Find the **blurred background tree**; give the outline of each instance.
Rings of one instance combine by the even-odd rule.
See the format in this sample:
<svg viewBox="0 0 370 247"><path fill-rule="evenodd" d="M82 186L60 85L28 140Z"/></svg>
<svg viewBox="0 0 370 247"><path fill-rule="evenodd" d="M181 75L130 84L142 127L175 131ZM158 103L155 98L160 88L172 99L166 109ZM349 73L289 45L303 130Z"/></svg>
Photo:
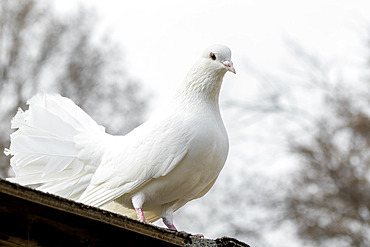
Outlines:
<svg viewBox="0 0 370 247"><path fill-rule="evenodd" d="M369 80L361 76L354 76L350 79L343 78L330 68L332 64L323 62L293 41L288 43L297 58L297 63L301 65L300 70L297 65L291 67L291 74L295 79L292 84L288 83L288 89L281 90L282 86L274 86L275 90L270 91L264 99L264 111L260 111L260 107L254 108L262 114L272 114L284 118L284 124L275 129L277 134L279 130L285 135L287 153L295 157L295 167L290 174L279 181L280 185L274 187L285 192L277 193L270 189L265 197L256 203L256 206L263 207L273 212L263 223L274 227L287 223L291 223L303 245L314 246L370 246L370 115ZM285 80L274 80L278 83ZM284 81L291 81L291 77Z"/></svg>
<svg viewBox="0 0 370 247"><path fill-rule="evenodd" d="M330 63L324 63L294 42L289 42L298 61L302 66L301 75L296 77L301 79L304 83L300 84L298 79L290 90L277 91L266 98L265 103L269 106L270 114L285 115L286 122L299 126L295 132L293 127L288 128L280 127L285 134L288 152L296 158L295 162L296 166L289 175L281 180L279 188L284 190L284 193L270 193L267 204L265 200L260 201L260 205L275 211L275 217L270 218L271 222L274 227L288 222L292 224L299 239L304 243L310 246L357 246L361 247L370 246L370 141L369 137L370 129L370 104L368 80L363 76L352 76L351 79L342 78L332 71ZM306 91L305 99L299 91ZM276 101L276 95L281 98Z"/></svg>
<svg viewBox="0 0 370 247"><path fill-rule="evenodd" d="M26 101L33 95L39 92L56 92L68 97L81 107L99 123L107 127L107 131L111 133L125 133L141 123L145 108L145 101L139 84L128 76L125 70L122 52L107 36L98 35L96 13L81 7L76 13L67 15L55 14L49 1L35 0L1 0L0 5L0 132L0 151L9 146L10 122L19 107L26 108ZM0 160L0 177L6 177L8 172L9 164L8 158L1 151Z"/></svg>
<svg viewBox="0 0 370 247"><path fill-rule="evenodd" d="M286 216L286 220L291 220L296 226L299 237L318 246L370 246L370 145L370 120L367 110L370 106L368 95L359 94L349 95L341 91L335 92L328 100L328 107L333 116L324 116L316 124L317 129L312 133L309 140L302 142L292 141L291 146L292 153L298 157L300 165L292 179L288 191L283 199L283 211ZM357 103L363 103L360 107Z"/></svg>

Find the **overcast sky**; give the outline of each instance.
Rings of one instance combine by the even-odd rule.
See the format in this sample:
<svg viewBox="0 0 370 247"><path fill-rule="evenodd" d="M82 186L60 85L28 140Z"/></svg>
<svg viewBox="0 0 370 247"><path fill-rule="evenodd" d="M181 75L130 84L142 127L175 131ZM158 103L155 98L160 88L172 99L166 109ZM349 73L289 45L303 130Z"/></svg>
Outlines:
<svg viewBox="0 0 370 247"><path fill-rule="evenodd" d="M107 0L103 1L97 0L80 1L68 0L57 0L57 5L59 9L71 11L81 2L96 9L101 20L104 31L113 36L116 41L120 42L126 55L127 69L132 76L139 79L153 94L152 103L156 106L163 104L177 88L187 71L205 48L216 43L227 44L232 50L232 58L237 71L237 76L227 74L223 89L232 95L236 94L240 97L245 97L240 89L247 87L250 79L245 68L247 63L251 63L267 70L277 70L289 63L286 59L288 50L285 43L285 39L292 39L300 43L311 52L327 59L344 61L348 59L358 62L356 57L363 49L361 35L366 36L366 23L370 23L370 2L365 0L337 1L321 0L302 1L288 0L277 1L271 0L252 1L244 0L206 0L202 1L188 0L177 1L169 0L150 1L146 0L126 1Z"/></svg>

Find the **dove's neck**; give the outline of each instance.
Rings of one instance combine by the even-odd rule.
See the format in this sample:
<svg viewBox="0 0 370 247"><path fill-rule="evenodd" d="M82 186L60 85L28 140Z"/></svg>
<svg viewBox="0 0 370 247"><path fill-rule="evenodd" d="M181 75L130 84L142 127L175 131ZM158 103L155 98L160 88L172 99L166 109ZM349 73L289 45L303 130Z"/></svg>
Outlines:
<svg viewBox="0 0 370 247"><path fill-rule="evenodd" d="M175 100L179 100L184 103L184 102L190 105L202 103L202 102L216 106L218 109L218 103L220 90L223 78L226 71L217 71L209 69L205 69L201 64L196 64L189 72L185 78L182 84L175 97Z"/></svg>

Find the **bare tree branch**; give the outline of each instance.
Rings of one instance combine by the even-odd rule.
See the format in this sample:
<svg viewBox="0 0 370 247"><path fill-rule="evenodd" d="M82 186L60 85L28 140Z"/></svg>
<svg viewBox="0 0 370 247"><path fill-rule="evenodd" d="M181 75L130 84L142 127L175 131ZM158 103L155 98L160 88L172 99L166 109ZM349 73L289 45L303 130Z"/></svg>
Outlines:
<svg viewBox="0 0 370 247"><path fill-rule="evenodd" d="M75 14L62 17L55 14L47 1L37 0L2 0L0 4L0 106L0 151L9 146L10 122L18 107L25 108L27 99L39 91L52 92L57 92L74 100L95 119L101 124L105 125L112 132L124 133L141 123L144 111L145 105L139 93L140 85L129 77L124 69L121 50L107 38L97 37L95 30L95 16L93 12L82 8ZM0 158L0 177L6 176L9 165L8 158L1 153Z"/></svg>

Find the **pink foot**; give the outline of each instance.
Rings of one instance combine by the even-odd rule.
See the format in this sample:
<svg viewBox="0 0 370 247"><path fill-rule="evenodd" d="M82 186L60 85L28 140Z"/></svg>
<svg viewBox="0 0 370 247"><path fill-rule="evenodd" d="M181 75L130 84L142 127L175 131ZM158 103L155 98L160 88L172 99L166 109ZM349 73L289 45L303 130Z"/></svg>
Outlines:
<svg viewBox="0 0 370 247"><path fill-rule="evenodd" d="M147 224L147 221L144 215L142 208L137 208L136 210L135 208L138 218L138 220L141 222L146 222Z"/></svg>
<svg viewBox="0 0 370 247"><path fill-rule="evenodd" d="M172 222L165 218L163 218L163 223L170 229L178 231L177 230L175 226Z"/></svg>

